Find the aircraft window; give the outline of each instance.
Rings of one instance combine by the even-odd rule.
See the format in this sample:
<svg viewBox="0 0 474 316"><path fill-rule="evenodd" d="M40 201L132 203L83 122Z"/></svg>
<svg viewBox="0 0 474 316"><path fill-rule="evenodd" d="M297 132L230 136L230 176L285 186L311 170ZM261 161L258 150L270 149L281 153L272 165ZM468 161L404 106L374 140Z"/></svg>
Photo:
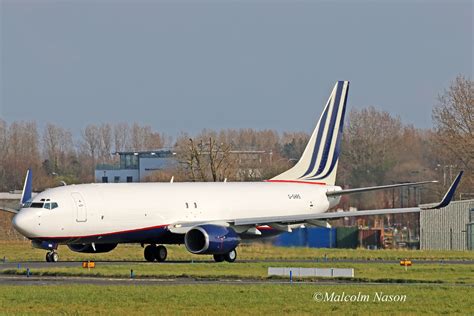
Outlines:
<svg viewBox="0 0 474 316"><path fill-rule="evenodd" d="M29 208L30 207L32 203L31 202L27 202L23 204L23 208Z"/></svg>
<svg viewBox="0 0 474 316"><path fill-rule="evenodd" d="M187 202L185 204L187 209L188 207L189 209L189 206Z"/></svg>
<svg viewBox="0 0 474 316"><path fill-rule="evenodd" d="M51 203L45 203L44 206L45 209L51 209Z"/></svg>
<svg viewBox="0 0 474 316"><path fill-rule="evenodd" d="M32 203L31 203L30 207L33 208L43 208L44 203L40 202L34 202Z"/></svg>
<svg viewBox="0 0 474 316"><path fill-rule="evenodd" d="M52 202L51 205L51 209L54 209L58 207L58 203L54 202Z"/></svg>
<svg viewBox="0 0 474 316"><path fill-rule="evenodd" d="M194 207L197 208L197 204L198 203L194 202Z"/></svg>

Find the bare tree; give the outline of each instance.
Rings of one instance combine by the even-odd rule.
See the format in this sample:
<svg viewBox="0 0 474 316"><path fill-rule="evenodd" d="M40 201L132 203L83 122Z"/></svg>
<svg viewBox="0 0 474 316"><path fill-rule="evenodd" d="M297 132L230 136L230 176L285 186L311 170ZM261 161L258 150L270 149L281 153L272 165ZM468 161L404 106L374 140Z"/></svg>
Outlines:
<svg viewBox="0 0 474 316"><path fill-rule="evenodd" d="M236 156L232 157L230 145L218 141L213 137L216 137L214 132L203 131L200 136L193 139L186 134L179 137L176 145L176 149L178 153L178 157L184 170L192 181L222 181L227 178L235 178L236 174Z"/></svg>
<svg viewBox="0 0 474 316"><path fill-rule="evenodd" d="M43 131L43 151L45 156L49 162L49 165L51 169L50 172L64 172L67 167L68 163L68 159L75 155L74 151L74 147L71 132L59 126L48 123L45 127Z"/></svg>
<svg viewBox="0 0 474 316"><path fill-rule="evenodd" d="M100 159L102 162L106 162L110 161L111 157L112 149L112 128L110 124L106 123L102 124L99 128L100 139L99 146L99 155Z"/></svg>
<svg viewBox="0 0 474 316"><path fill-rule="evenodd" d="M444 155L444 160L441 164L445 164L455 166L466 171L464 186L469 192L474 192L474 179L473 175L474 169L474 81L459 75L452 83L450 87L443 92L438 98L438 103L433 110L433 118L435 129L435 141L438 146L439 153Z"/></svg>
<svg viewBox="0 0 474 316"><path fill-rule="evenodd" d="M120 152L129 149L129 133L130 129L127 123L119 123L115 125L114 126L113 130L114 138L114 148L115 152Z"/></svg>
<svg viewBox="0 0 474 316"><path fill-rule="evenodd" d="M31 168L38 170L39 168L39 144L37 128L35 122L13 122L8 129L8 148L6 160L4 167L7 172L4 179L9 186L15 188L19 188L23 183L23 177L26 169Z"/></svg>
<svg viewBox="0 0 474 316"><path fill-rule="evenodd" d="M344 169L340 176L345 175L343 182L356 186L365 185L382 184L392 179L386 179L386 175L387 171L394 167L397 162L397 149L401 143L402 133L402 124L399 118L393 118L389 113L377 110L373 107L360 110L352 110L345 128L344 133L342 146L340 166Z"/></svg>
<svg viewBox="0 0 474 316"><path fill-rule="evenodd" d="M8 126L6 122L5 121L0 119L0 149L1 147L0 154L0 189L5 189L6 185L5 180L4 181L6 174L6 166L9 148L8 130Z"/></svg>
<svg viewBox="0 0 474 316"><path fill-rule="evenodd" d="M100 133L99 128L95 125L91 125L93 124L87 126L84 130L82 134L83 140L83 145L85 150L89 156L91 158L92 158L94 164L98 157L98 152L100 144Z"/></svg>

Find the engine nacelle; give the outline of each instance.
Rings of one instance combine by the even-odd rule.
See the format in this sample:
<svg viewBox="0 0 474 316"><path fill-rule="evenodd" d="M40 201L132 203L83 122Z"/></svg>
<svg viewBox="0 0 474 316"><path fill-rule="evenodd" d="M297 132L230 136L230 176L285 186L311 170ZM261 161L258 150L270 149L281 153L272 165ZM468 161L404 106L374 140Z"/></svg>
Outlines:
<svg viewBox="0 0 474 316"><path fill-rule="evenodd" d="M117 244L116 243L114 244L95 244L95 251L93 245L91 244L68 244L69 249L76 252L85 253L103 253L108 252L116 248Z"/></svg>
<svg viewBox="0 0 474 316"><path fill-rule="evenodd" d="M202 225L194 227L187 232L184 237L185 245L188 251L194 254L225 254L236 248L240 242L240 238L236 232L232 228L209 224L207 225Z"/></svg>

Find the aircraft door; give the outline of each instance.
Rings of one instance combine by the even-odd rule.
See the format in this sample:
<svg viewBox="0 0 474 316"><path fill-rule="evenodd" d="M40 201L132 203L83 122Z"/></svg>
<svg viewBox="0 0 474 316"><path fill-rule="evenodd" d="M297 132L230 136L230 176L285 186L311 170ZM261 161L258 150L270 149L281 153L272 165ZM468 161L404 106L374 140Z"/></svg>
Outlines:
<svg viewBox="0 0 474 316"><path fill-rule="evenodd" d="M73 192L75 193L71 193L71 195L74 201L76 209L76 221L79 222L86 222L87 220L87 210L84 199L83 198L81 194L77 192Z"/></svg>

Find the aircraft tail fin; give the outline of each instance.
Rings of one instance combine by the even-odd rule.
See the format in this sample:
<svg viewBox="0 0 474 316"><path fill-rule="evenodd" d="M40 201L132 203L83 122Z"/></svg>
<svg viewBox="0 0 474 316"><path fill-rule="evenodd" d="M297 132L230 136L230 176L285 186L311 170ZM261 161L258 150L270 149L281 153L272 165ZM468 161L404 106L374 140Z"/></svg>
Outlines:
<svg viewBox="0 0 474 316"><path fill-rule="evenodd" d="M295 166L270 180L275 182L290 181L304 181L320 183L331 185L335 184L336 175L342 137L343 128L349 84L349 81L338 81L334 87L322 114L301 157Z"/></svg>

